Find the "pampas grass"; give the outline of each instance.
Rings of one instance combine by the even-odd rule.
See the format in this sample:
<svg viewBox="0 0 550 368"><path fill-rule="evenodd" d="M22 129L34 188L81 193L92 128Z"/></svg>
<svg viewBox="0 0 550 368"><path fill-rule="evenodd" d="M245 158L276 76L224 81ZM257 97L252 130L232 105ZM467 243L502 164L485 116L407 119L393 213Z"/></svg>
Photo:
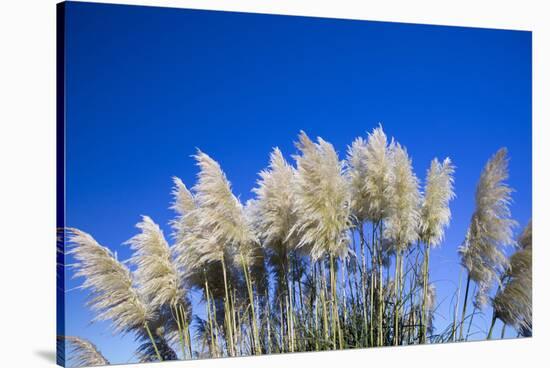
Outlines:
<svg viewBox="0 0 550 368"><path fill-rule="evenodd" d="M428 332L430 319L428 315L430 291L428 287L429 279L429 256L431 247L440 245L444 236L444 229L449 225L451 217L451 212L449 207L449 203L454 197L453 185L454 181L453 175L455 171L450 159L446 158L441 164L437 159L433 159L427 174L424 195L420 213L419 238L425 244L424 251L424 258L422 271L423 287L423 299L421 321L422 328L421 337L421 342L424 343Z"/></svg>
<svg viewBox="0 0 550 368"><path fill-rule="evenodd" d="M178 271L185 281L195 287L200 287L204 284L203 274L203 270L207 265L205 253L209 250L201 245L209 243L211 234L202 231L199 225L199 210L194 196L179 178L173 177L174 187L172 193L174 199L171 207L176 213L176 218L170 222L173 230L172 236L175 241L172 251L173 255Z"/></svg>
<svg viewBox="0 0 550 368"><path fill-rule="evenodd" d="M348 148L346 159L341 161L334 146L322 138L310 139L303 131L299 135L293 162L289 163L277 147L270 153L268 167L261 171L251 199L244 204L233 192L230 182L218 162L200 150L193 156L198 166L197 182L190 189L177 177L173 178L171 239L165 239L161 226L145 215L137 225L139 233L126 242L133 254L128 260L120 262L114 253L81 230L68 229L68 254L74 258L74 276L84 278L81 288L90 291L89 306L96 315L94 320L109 321L115 333L132 333L140 340L135 357L141 361L151 361L260 354L454 341L459 326L461 340L469 340L469 333L463 334L471 280L478 288L470 323L476 310L492 300L493 318L488 334L489 339L497 318L527 337L531 330L531 224L518 239L519 248L509 258L504 246L514 244L513 225L510 208L512 190L506 183L508 171L506 150L499 150L485 165L477 186L474 212L463 244L459 249L461 262L468 275L464 296L462 319L458 320L458 294L452 324L437 332L434 320L438 304L435 285L430 279L430 251L437 251L451 222L450 202L454 197L454 167L450 159L431 161L422 192L407 149L391 138L378 126L364 138L356 138ZM107 362L91 343L80 343L73 354L82 363Z"/></svg>
<svg viewBox="0 0 550 368"><path fill-rule="evenodd" d="M225 289L226 317L226 330L230 340L230 351L235 354L234 328L236 323L234 311L229 298L229 293L226 258L231 251L236 253L234 259L244 270L249 295L252 314L255 314L254 300L250 292L251 288L248 268L253 260L258 247L257 239L244 212L243 206L231 191L231 186L219 164L208 155L200 151L194 156L200 169L197 185L194 187L197 210L200 214L197 226L201 233L211 234L197 243L203 247L203 262L220 261L222 265ZM259 344L258 337L256 335L255 344L258 352ZM257 335L257 327L254 327L254 334Z"/></svg>
<svg viewBox="0 0 550 368"><path fill-rule="evenodd" d="M532 281L532 225L531 220L523 231L518 241L519 249L510 257L509 266L503 276L503 288L500 289L493 301L494 310L493 325L496 318L501 319L504 324L512 326L524 336L530 336L532 327L532 291L531 287ZM487 338L491 338L492 326Z"/></svg>
<svg viewBox="0 0 550 368"><path fill-rule="evenodd" d="M513 244L512 230L516 223L511 217L510 207L512 189L504 182L508 177L508 163L507 152L506 148L501 148L486 164L481 174L476 190L475 201L476 207L471 219L465 242L459 249L462 265L466 268L468 275L463 311L463 323L470 280L474 281L479 286L475 298L475 308L482 308L488 303L488 293L493 283L498 280L499 275L509 264L502 247ZM463 324L462 322L460 333L462 339Z"/></svg>
<svg viewBox="0 0 550 368"><path fill-rule="evenodd" d="M194 189L198 210L201 214L198 221L198 227L205 233L211 234L203 244L204 248L204 261L209 262L222 260L229 247L236 246L245 247L255 241L253 233L248 225L243 211L243 207L239 200L232 193L231 186L219 164L208 155L199 151L195 157L200 170L197 183Z"/></svg>
<svg viewBox="0 0 550 368"><path fill-rule="evenodd" d="M342 333L339 327L339 319L337 315L337 301L335 266L334 262L335 258L345 258L348 253L350 218L349 195L348 186L343 173L343 163L339 160L336 152L331 144L318 137L317 144L309 139L305 132L301 132L297 146L300 154L295 156L297 166L294 183L295 193L295 212L297 220L292 229L292 233L299 237L298 248L308 246L309 255L314 263L328 257L330 270L330 283L333 327L332 325L333 347L336 348L336 336L338 335L339 344L342 349ZM323 318L327 319L326 311Z"/></svg>
<svg viewBox="0 0 550 368"><path fill-rule="evenodd" d="M173 230L173 235L178 246L184 246L183 244L188 233L192 231L197 219L193 214L193 212L196 208L196 202L193 195L185 185L181 179L177 177L173 177L174 186L172 191L172 195L174 199L171 208L176 212L177 216L171 223ZM183 257L185 252L180 252ZM194 244L191 240L189 245Z"/></svg>
<svg viewBox="0 0 550 368"><path fill-rule="evenodd" d="M142 232L126 242L134 252L134 254L129 262L136 266L135 277L140 293L147 301L151 309L155 310L165 304L174 306L181 302L184 296L184 288L180 283L181 279L172 260L171 251L167 242L159 226L148 216L143 216L142 221L135 226Z"/></svg>
<svg viewBox="0 0 550 368"><path fill-rule="evenodd" d="M132 277L128 268L118 261L109 249L99 244L88 234L76 229L70 229L69 243L73 246L68 253L78 261L73 266L75 270L74 276L86 278L81 288L91 290L91 297L88 304L92 310L96 312L95 320L110 320L115 333L120 332L124 333L135 332L142 338L148 336L155 347L154 338L148 324L155 316L134 287ZM157 357L162 360L160 355L157 350Z"/></svg>
<svg viewBox="0 0 550 368"><path fill-rule="evenodd" d="M76 229L70 229L69 242L71 246L68 254L73 256L77 262L73 265L75 277L84 277L81 288L90 290L91 294L88 304L92 310L96 312L96 320L110 320L115 333L121 332L125 333L140 330L154 317L135 288L131 274L127 267L117 260L111 251L98 243L91 235Z"/></svg>
<svg viewBox="0 0 550 368"><path fill-rule="evenodd" d="M262 244L265 249L268 263L274 272L275 310L280 310L279 306L285 305L284 309L290 311L289 303L291 268L294 264L291 260L291 253L296 250L297 238L291 232L292 228L296 222L296 214L294 210L295 195L293 185L295 170L284 158L282 152L276 147L270 155L269 167L259 173L260 178L257 183L257 187L253 189L257 199L249 201L250 215L253 225ZM280 347L290 351L294 348L292 342L295 336L289 336L288 331L292 331L293 316L289 315L285 321L279 321L281 338L287 342ZM265 328L271 340L271 323Z"/></svg>
<svg viewBox="0 0 550 368"><path fill-rule="evenodd" d="M294 200L293 182L294 178L294 169L287 162L278 148L275 148L270 156L269 168L261 171L259 174L258 186L252 190L257 195L255 218L256 222L255 225L265 247L275 249L285 244L290 236L290 231L295 221L293 212Z"/></svg>
<svg viewBox="0 0 550 368"><path fill-rule="evenodd" d="M159 226L148 216L143 216L142 221L135 226L142 232L126 242L134 252L129 262L135 266L136 270L134 274L139 292L146 301L148 308L158 314L163 312L162 306L169 306L172 316L175 320L182 350L185 354L185 346L189 346L189 354L192 354L190 342L188 338L188 328L189 320L186 316L191 315L190 306L186 299L186 288L183 283L184 279L178 270L172 252Z"/></svg>
<svg viewBox="0 0 550 368"><path fill-rule="evenodd" d="M364 206L366 206L366 217L369 221L378 222L386 218L390 209L392 172L393 159L387 138L381 126L374 129L372 133L369 133L367 143L364 150L366 168L364 185L365 195Z"/></svg>
<svg viewBox="0 0 550 368"><path fill-rule="evenodd" d="M399 344L400 335L399 337L400 314L402 306L402 302L400 297L401 293L403 276L403 253L418 237L417 229L420 217L419 211L420 197L418 180L415 175L412 169L412 163L405 149L398 142L390 148L393 159L391 182L389 188L391 193L389 202L388 213L388 217L386 221L385 236L391 242L394 254L396 254L394 298L395 305L394 340L395 345Z"/></svg>
<svg viewBox="0 0 550 368"><path fill-rule="evenodd" d="M353 217L356 223L362 223L369 218L370 213L369 209L372 190L369 192L367 189L367 180L369 180L369 173L370 165L368 164L367 143L361 136L354 140L352 144L348 149L347 161L348 167L347 173L350 189L350 206Z"/></svg>
<svg viewBox="0 0 550 368"><path fill-rule="evenodd" d="M326 256L339 257L345 256L348 249L349 237L347 231L350 227L349 214L349 198L348 186L343 174L343 163L339 161L337 154L332 145L321 138L314 144L305 133L301 132L297 146L300 154L295 156L297 167L294 183L295 195L295 205L294 210L297 221L292 228L292 233L299 237L298 248L311 245L309 251L313 260L317 261Z"/></svg>
<svg viewBox="0 0 550 368"><path fill-rule="evenodd" d="M449 207L449 203L455 196L453 187L454 179L453 177L455 169L448 157L443 162L433 159L427 174L426 182L421 210L419 237L426 244L432 246L438 246L442 241L444 237L444 229L449 225L451 218L451 212Z"/></svg>
<svg viewBox="0 0 550 368"><path fill-rule="evenodd" d="M73 336L63 336L58 338L58 340L63 340L68 348L68 354L69 358L66 364L71 367L82 367L103 366L111 364L102 354L95 345L88 340Z"/></svg>
<svg viewBox="0 0 550 368"><path fill-rule="evenodd" d="M420 200L419 185L418 180L412 169L412 163L406 151L401 145L397 143L392 148L393 163L392 168L392 174L389 188L390 196L387 210L388 214L384 236L393 242L394 249L396 253L403 252L407 247L418 239L418 225L420 218L419 210Z"/></svg>
<svg viewBox="0 0 550 368"><path fill-rule="evenodd" d="M382 254L382 245L384 220L388 217L390 209L391 189L393 158L386 134L385 134L381 125L369 133L365 150L366 169L364 186L366 195L365 201L366 211L366 217L373 225L372 231L373 237L371 246L372 250L371 256L373 270L376 266L378 270L378 275L372 275L370 299L371 303L371 311L377 309L378 313L377 320L377 338L376 345L381 346L384 344L384 314L385 316L383 264L384 258ZM377 288L378 305L374 308L374 294ZM380 234L376 240L375 233L378 229ZM371 335L371 342L374 346L374 337ZM373 335L372 329L369 334Z"/></svg>

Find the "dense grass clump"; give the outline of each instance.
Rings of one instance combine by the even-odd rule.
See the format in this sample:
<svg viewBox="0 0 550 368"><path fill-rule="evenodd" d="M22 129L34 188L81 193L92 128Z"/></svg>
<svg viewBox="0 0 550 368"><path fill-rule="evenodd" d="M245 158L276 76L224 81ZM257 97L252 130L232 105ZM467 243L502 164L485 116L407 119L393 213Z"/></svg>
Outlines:
<svg viewBox="0 0 550 368"><path fill-rule="evenodd" d="M312 140L302 131L296 144L295 165L290 164L277 147L271 153L268 167L260 172L253 199L243 204L234 194L225 173L213 158L200 151L194 156L199 170L197 183L189 189L179 178L174 178L172 236L166 240L160 227L146 215L137 225L139 233L127 242L134 255L122 263L108 248L101 245L90 235L76 229L67 229L68 254L74 257L74 276L83 278L82 288L91 291L89 305L98 320L110 321L115 333L132 333L140 342L134 356L140 361L154 361L432 343L468 340L470 327L476 311L489 305L493 308L493 320L486 337L490 338L497 318L523 336L531 335L531 224L522 232L516 252L508 258L505 246L516 246L513 235L514 222L509 209L512 190L506 183L508 176L507 151L501 148L487 163L478 182L475 199L476 207L463 243L458 249L466 275L461 315L459 301L460 285L455 296L449 327L437 332L433 323L438 303L435 285L430 279L430 252L442 244L446 229L451 223L450 201L454 198L454 166L449 158L433 159L423 183L416 175L407 149L393 139L389 140L380 125L364 138L357 138L348 149L346 159L341 161L333 146L321 138ZM68 336L75 366L110 364L91 342ZM468 303L473 301L473 312L467 315Z"/></svg>

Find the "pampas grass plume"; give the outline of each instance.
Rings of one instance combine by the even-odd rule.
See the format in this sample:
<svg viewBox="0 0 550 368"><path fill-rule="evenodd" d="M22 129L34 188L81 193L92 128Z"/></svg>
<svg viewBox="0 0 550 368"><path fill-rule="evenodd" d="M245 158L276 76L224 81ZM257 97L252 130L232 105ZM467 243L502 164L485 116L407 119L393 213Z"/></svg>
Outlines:
<svg viewBox="0 0 550 368"><path fill-rule="evenodd" d="M398 144L392 145L392 151L393 161L391 183L391 198L389 204L389 215L386 221L386 227L385 231L388 238L394 241L397 250L403 250L418 238L417 230L420 217L419 210L420 197L418 180L412 169L412 163L404 147Z"/></svg>
<svg viewBox="0 0 550 368"><path fill-rule="evenodd" d="M468 271L469 275L478 285L478 292L476 296L476 306L483 307L488 301L487 294L493 282L498 279L499 275L508 265L508 261L503 251L503 247L514 243L512 235L512 230L516 223L511 217L510 207L512 189L504 182L508 177L508 165L507 150L503 147L488 161L483 170L477 186L475 198L476 208L471 220L466 241L459 249L463 265Z"/></svg>
<svg viewBox="0 0 550 368"><path fill-rule="evenodd" d="M454 168L450 159L446 158L441 164L437 159L432 160L427 176L423 201L421 211L420 236L423 242L432 246L437 246L442 242L444 234L444 229L450 224L451 214L449 204L450 200L455 196L453 188L454 178L453 180Z"/></svg>
<svg viewBox="0 0 550 368"><path fill-rule="evenodd" d="M338 257L347 256L349 237L346 231L350 228L349 195L348 186L343 173L343 163L339 161L337 154L332 145L319 137L317 143L312 142L305 133L301 132L297 146L301 154L295 156L297 167L294 183L295 193L295 209L297 221L292 230L300 236L298 247L311 245L311 255L314 261L319 259L328 254Z"/></svg>
<svg viewBox="0 0 550 368"><path fill-rule="evenodd" d="M69 366L74 367L79 367L102 366L109 365L110 363L101 353L94 344L89 341L88 340L73 336L64 336L66 337L61 337L67 344L69 348Z"/></svg>
<svg viewBox="0 0 550 368"><path fill-rule="evenodd" d="M133 286L131 274L127 267L118 261L109 249L97 243L93 237L86 233L76 229L70 229L69 241L71 248L68 253L76 259L77 263L73 266L75 270L75 277L84 277L84 281L81 288L91 290L91 298L88 303L91 309L97 312L96 320L111 320L114 332L122 332L139 331L152 316Z"/></svg>
<svg viewBox="0 0 550 368"><path fill-rule="evenodd" d="M141 221L136 226L141 232L126 242L134 252L133 256L130 259L130 263L136 266L135 276L140 293L150 306L151 310L156 310L161 306L166 304L174 306L183 300L183 288L180 282L180 277L176 267L172 260L171 250L159 226L148 216L143 216Z"/></svg>

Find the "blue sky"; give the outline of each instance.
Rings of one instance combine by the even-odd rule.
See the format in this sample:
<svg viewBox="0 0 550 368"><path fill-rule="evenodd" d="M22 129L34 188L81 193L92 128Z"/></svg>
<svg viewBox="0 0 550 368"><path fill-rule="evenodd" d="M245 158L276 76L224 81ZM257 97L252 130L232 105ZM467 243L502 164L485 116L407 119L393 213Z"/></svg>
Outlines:
<svg viewBox="0 0 550 368"><path fill-rule="evenodd" d="M431 274L442 304L436 326L450 324L448 298L457 285L460 269L456 251L463 239L473 207L475 185L485 161L500 147L507 146L510 157L510 185L514 188L512 214L522 227L530 220L532 204L531 33L526 32L359 21L79 3L66 4L66 224L89 232L101 243L116 251L120 260L129 257L129 250L121 244L135 234L140 215L150 215L169 235L171 177L177 175L189 186L194 185L197 169L191 156L199 148L219 161L241 200L249 199L259 171L267 165L269 153L277 145L289 159L300 129L313 137L320 136L334 144L342 159L351 141L382 123L385 132L407 147L417 174L422 180L432 157L451 157L456 166L456 198L451 205L453 219L442 247L432 252ZM112 363L130 362L135 344L131 336L112 336L106 323L89 324L93 316L84 305L86 293L76 290L67 291L66 333L91 339ZM82 280L68 280L67 290L78 286ZM473 323L485 326L480 318Z"/></svg>

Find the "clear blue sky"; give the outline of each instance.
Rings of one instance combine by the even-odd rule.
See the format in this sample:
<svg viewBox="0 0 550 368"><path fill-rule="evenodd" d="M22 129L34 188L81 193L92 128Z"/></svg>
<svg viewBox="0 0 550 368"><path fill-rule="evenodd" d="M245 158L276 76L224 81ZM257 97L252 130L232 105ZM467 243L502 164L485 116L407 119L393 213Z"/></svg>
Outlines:
<svg viewBox="0 0 550 368"><path fill-rule="evenodd" d="M456 165L456 198L451 204L453 219L442 247L432 252L431 275L437 286L440 301L454 291L460 269L456 251L463 239L473 207L475 185L485 161L501 146L507 146L510 154L510 185L515 189L512 213L523 227L531 216L532 193L531 62L531 33L527 32L219 12L78 3L67 3L66 24L66 119L66 191L67 225L85 230L126 260L130 252L121 244L136 233L135 224L143 213L152 217L169 235L171 177L175 174L192 187L197 171L191 156L198 147L219 161L242 200L249 199L259 171L266 166L271 149L278 145L287 157L296 152L293 144L300 130L332 142L343 158L348 144L382 122L385 131L407 147L418 176L423 179L431 158L450 156ZM112 363L129 362L135 344L132 337L111 336L107 323L89 324L93 316L84 305L86 293L76 290L67 292L66 333L87 338L94 342ZM447 326L449 314L448 299L441 305L437 326ZM79 285L82 280L68 280L68 290Z"/></svg>

